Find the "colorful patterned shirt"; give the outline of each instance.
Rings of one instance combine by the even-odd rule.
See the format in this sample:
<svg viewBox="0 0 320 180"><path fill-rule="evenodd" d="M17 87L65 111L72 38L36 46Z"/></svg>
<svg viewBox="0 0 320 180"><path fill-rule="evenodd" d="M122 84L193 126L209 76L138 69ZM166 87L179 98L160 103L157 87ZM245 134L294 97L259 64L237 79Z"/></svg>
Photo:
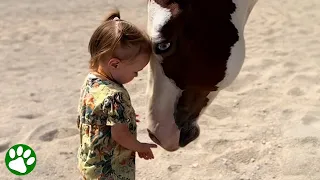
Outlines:
<svg viewBox="0 0 320 180"><path fill-rule="evenodd" d="M80 133L80 146L78 150L78 167L84 179L89 180L135 180L135 152L125 148L114 141L111 135L111 126L118 123L123 123L127 124L130 132L136 136L136 117L134 109L131 105L131 101L128 93L124 86L108 80L103 80L94 75L89 73L81 89L81 94L78 109L79 114L78 119L78 126Z"/></svg>

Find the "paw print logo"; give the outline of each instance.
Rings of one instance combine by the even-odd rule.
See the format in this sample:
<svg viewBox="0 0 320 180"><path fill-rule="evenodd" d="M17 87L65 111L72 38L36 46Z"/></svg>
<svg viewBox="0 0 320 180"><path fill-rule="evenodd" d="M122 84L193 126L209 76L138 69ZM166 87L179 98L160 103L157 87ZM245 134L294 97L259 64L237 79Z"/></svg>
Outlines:
<svg viewBox="0 0 320 180"><path fill-rule="evenodd" d="M30 147L24 144L16 144L9 149L6 154L5 159L6 166L10 172L16 175L22 176L23 175L29 174L35 168L36 164L36 155L33 149Z"/></svg>

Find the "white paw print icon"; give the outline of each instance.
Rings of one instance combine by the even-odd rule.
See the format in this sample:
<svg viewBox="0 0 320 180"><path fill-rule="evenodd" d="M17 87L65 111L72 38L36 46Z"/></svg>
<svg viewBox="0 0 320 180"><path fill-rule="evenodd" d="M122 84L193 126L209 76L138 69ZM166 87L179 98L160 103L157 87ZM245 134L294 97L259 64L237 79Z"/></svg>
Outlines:
<svg viewBox="0 0 320 180"><path fill-rule="evenodd" d="M7 168L13 173L17 175L24 175L29 173L34 169L36 162L36 157L34 152L29 146L20 144L21 145L16 145L10 148L8 152L7 151L6 162Z"/></svg>

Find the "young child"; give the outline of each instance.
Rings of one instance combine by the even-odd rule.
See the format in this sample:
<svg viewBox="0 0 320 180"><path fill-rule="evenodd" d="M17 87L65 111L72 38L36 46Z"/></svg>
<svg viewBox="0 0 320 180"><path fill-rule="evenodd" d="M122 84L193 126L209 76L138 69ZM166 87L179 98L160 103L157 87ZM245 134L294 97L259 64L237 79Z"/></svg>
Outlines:
<svg viewBox="0 0 320 180"><path fill-rule="evenodd" d="M107 17L95 31L92 36L89 43L89 50L91 55L90 64L90 70L81 89L81 93L79 105L78 127L80 131L80 146L78 152L78 167L84 179L89 180L135 180L135 151L141 158L148 159L154 158L151 148L157 148L155 144L142 143L137 140L136 129L136 116L134 108L131 105L131 101L128 93L123 84L130 82L148 63L152 50L151 42L145 34L132 24L120 19L120 13L117 11Z"/></svg>

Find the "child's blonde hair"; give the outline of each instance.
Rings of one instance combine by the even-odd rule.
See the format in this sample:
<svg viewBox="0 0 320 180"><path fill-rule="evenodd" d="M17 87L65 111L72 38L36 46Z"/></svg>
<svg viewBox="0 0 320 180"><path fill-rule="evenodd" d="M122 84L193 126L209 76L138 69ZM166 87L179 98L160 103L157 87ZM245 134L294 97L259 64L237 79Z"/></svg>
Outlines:
<svg viewBox="0 0 320 180"><path fill-rule="evenodd" d="M134 25L126 21L120 19L120 13L118 9L108 15L99 27L96 29L91 37L89 44L89 50L91 57L89 64L91 70L97 70L100 61L110 58L117 58L121 60L125 60L134 59L137 55L141 54L145 54L150 55L152 52L152 47L151 42L148 36Z"/></svg>

